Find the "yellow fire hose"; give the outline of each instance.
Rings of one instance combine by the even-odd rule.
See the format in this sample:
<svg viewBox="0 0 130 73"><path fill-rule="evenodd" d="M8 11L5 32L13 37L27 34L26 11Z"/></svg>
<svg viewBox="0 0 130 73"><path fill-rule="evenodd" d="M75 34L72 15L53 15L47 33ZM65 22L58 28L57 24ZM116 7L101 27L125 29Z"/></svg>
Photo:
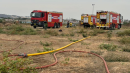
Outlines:
<svg viewBox="0 0 130 73"><path fill-rule="evenodd" d="M88 38L90 38L90 36L85 38L84 38L75 42L73 42L65 46L55 50L44 52L31 54L27 54L27 56L34 56L39 55L46 54L58 51L70 46L71 45L79 42L84 40Z"/></svg>

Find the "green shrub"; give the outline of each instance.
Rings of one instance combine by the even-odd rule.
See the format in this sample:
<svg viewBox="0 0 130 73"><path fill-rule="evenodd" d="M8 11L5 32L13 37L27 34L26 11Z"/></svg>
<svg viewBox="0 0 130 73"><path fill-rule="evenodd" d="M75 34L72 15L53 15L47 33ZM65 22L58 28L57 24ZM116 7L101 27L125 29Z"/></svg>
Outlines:
<svg viewBox="0 0 130 73"><path fill-rule="evenodd" d="M59 34L62 36L67 36L63 33Z"/></svg>
<svg viewBox="0 0 130 73"><path fill-rule="evenodd" d="M71 31L70 36L74 36L75 34L72 32Z"/></svg>
<svg viewBox="0 0 130 73"><path fill-rule="evenodd" d="M96 32L100 34L105 33L105 31L101 29L94 29L94 32Z"/></svg>
<svg viewBox="0 0 130 73"><path fill-rule="evenodd" d="M126 30L122 32L117 32L117 35L119 36L123 36L127 35L125 36L130 36L130 30Z"/></svg>
<svg viewBox="0 0 130 73"><path fill-rule="evenodd" d="M3 60L1 60L0 65L0 73L38 73L36 69L31 67L26 67L33 62L32 61L30 58L24 58L26 59L20 58L15 60L11 60L8 56L8 54L9 54L11 53L4 52L3 55ZM21 70L19 69L21 68L25 68L27 69ZM3 63L4 61L4 65Z"/></svg>
<svg viewBox="0 0 130 73"><path fill-rule="evenodd" d="M69 60L69 58L65 58L65 61L61 61L63 62L61 63L68 64Z"/></svg>
<svg viewBox="0 0 130 73"><path fill-rule="evenodd" d="M0 33L4 33L3 28L0 28Z"/></svg>
<svg viewBox="0 0 130 73"><path fill-rule="evenodd" d="M23 26L13 25L11 26L7 26L7 28L5 29L9 30L13 30L17 28L22 27Z"/></svg>
<svg viewBox="0 0 130 73"><path fill-rule="evenodd" d="M87 43L83 42L81 42L81 45L87 45Z"/></svg>
<svg viewBox="0 0 130 73"><path fill-rule="evenodd" d="M52 48L44 47L44 49L42 51L38 50L37 51L38 53L43 52L51 51L55 49Z"/></svg>
<svg viewBox="0 0 130 73"><path fill-rule="evenodd" d="M79 29L81 30L77 33L84 33L87 32L83 30L85 29Z"/></svg>
<svg viewBox="0 0 130 73"><path fill-rule="evenodd" d="M53 44L51 43L46 42L44 43L40 41L40 44L44 46L49 46Z"/></svg>
<svg viewBox="0 0 130 73"><path fill-rule="evenodd" d="M130 37L124 37L118 41L121 42L123 44L130 44Z"/></svg>
<svg viewBox="0 0 130 73"><path fill-rule="evenodd" d="M112 31L108 31L107 33L107 37L110 42L112 35Z"/></svg>
<svg viewBox="0 0 130 73"><path fill-rule="evenodd" d="M109 51L115 51L117 47L116 45L108 44L102 44L98 47L100 47L100 49L105 49Z"/></svg>
<svg viewBox="0 0 130 73"><path fill-rule="evenodd" d="M104 53L101 51L89 51L92 53L99 54L97 55L102 55Z"/></svg>
<svg viewBox="0 0 130 73"><path fill-rule="evenodd" d="M49 38L49 35L44 35L43 38Z"/></svg>
<svg viewBox="0 0 130 73"><path fill-rule="evenodd" d="M75 42L79 40L74 40L70 38L68 38L70 41Z"/></svg>
<svg viewBox="0 0 130 73"><path fill-rule="evenodd" d="M130 52L130 48L128 47L124 47L121 49L125 52Z"/></svg>
<svg viewBox="0 0 130 73"><path fill-rule="evenodd" d="M110 62L129 62L130 60L129 58L123 55L118 55L113 53L111 54L110 54L104 57L105 61Z"/></svg>
<svg viewBox="0 0 130 73"><path fill-rule="evenodd" d="M100 30L98 29L94 29L93 31L89 32L89 35L92 36L97 36L97 34L101 34L106 32L105 31L101 29Z"/></svg>
<svg viewBox="0 0 130 73"><path fill-rule="evenodd" d="M51 48L44 47L44 52L53 50L55 49Z"/></svg>
<svg viewBox="0 0 130 73"><path fill-rule="evenodd" d="M92 31L88 34L91 36L97 36L98 33L96 31Z"/></svg>
<svg viewBox="0 0 130 73"><path fill-rule="evenodd" d="M85 34L83 33L82 35L84 38L87 37L87 33Z"/></svg>
<svg viewBox="0 0 130 73"><path fill-rule="evenodd" d="M36 35L37 33L37 31L31 28L26 28L24 32L20 34L23 35Z"/></svg>
<svg viewBox="0 0 130 73"><path fill-rule="evenodd" d="M37 33L37 31L31 28L23 28L22 26L16 25L12 25L14 26L9 26L5 29L9 30L7 32L7 34L22 35L36 35Z"/></svg>
<svg viewBox="0 0 130 73"><path fill-rule="evenodd" d="M2 23L2 19L0 19L0 23Z"/></svg>
<svg viewBox="0 0 130 73"><path fill-rule="evenodd" d="M53 30L46 30L46 32L45 33L50 35L53 36L58 36L58 32L54 31L55 30L51 31Z"/></svg>

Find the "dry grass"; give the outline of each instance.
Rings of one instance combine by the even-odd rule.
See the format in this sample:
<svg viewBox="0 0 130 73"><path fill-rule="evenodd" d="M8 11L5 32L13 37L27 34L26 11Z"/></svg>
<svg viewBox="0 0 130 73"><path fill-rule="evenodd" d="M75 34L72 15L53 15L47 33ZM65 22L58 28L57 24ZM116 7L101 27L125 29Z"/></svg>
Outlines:
<svg viewBox="0 0 130 73"><path fill-rule="evenodd" d="M130 36L130 30L124 30L126 31L118 32L117 31L117 35L120 36Z"/></svg>
<svg viewBox="0 0 130 73"><path fill-rule="evenodd" d="M130 61L129 56L122 54L110 53L108 55L103 58L108 62L129 62Z"/></svg>
<svg viewBox="0 0 130 73"><path fill-rule="evenodd" d="M125 62L126 64L126 65L122 65L127 69L124 71L128 71L130 68L127 64L129 64L129 57L128 57L130 54L128 53L129 51L130 46L129 46L125 48L121 47L120 49L122 49L122 52L118 52L118 50L117 46L123 46L121 42L120 44L117 38L122 39L121 37L113 36L111 37L112 41L108 41L107 38L106 34L107 34L106 30L90 29L85 29L82 27L76 26L76 28L67 28L63 27L59 28L62 29L62 32L57 31L60 29L47 29L46 31L39 27L39 28L34 29L29 25L22 25L22 29L20 26L19 28L21 29L15 29L15 31L17 30L21 32L25 31L26 28L30 28L40 35L8 35L4 34L7 33L5 30L5 29L8 31L13 29L6 27L0 30L0 31L3 30L6 32L3 34L1 32L0 37L1 38L5 39L20 40L21 40L27 43L20 46L20 47L12 51L14 53L25 53L29 54L34 53L47 51L60 48L72 42L74 42L78 40L88 36L90 31L93 36L90 38L78 43L76 43L62 50L77 50L86 51L90 52L95 53L102 56L108 61L107 64L109 68L111 73L115 73L114 68L114 67L118 67L118 64L117 66L113 65L115 66L110 65L116 62L120 63L121 62ZM52 72L57 73L63 72L64 73L72 73L70 72L78 73L82 73L86 72L93 73L105 73L105 70L104 65L101 60L101 59L92 55L84 53L75 53L70 52L66 53L61 53L56 55L58 59L58 63L54 66L39 70L39 73L45 72L52 73ZM33 56L32 58L34 61L33 65L36 66L43 66L54 63L55 61L52 55L53 54L43 54L45 55ZM0 40L0 51L5 50L9 50L7 49L13 48L19 45L21 43L17 42L7 41ZM102 46L103 50L102 48L101 50L99 46L103 43L113 43L116 45L116 49L117 49L115 52L115 46L113 50L113 44L104 44ZM116 35L114 34L119 30L113 30L112 34ZM120 70L121 73L125 72L123 71L125 70ZM127 44L123 44L124 46ZM42 41L42 43L39 42ZM120 29L121 30L124 28ZM39 43L34 43L37 42ZM103 49L105 48L106 50ZM111 50L113 51L108 51ZM51 43L52 41L52 45ZM87 46L87 50L86 48ZM69 61L68 59L69 57Z"/></svg>
<svg viewBox="0 0 130 73"><path fill-rule="evenodd" d="M123 37L118 41L121 42L123 44L130 44L130 37Z"/></svg>
<svg viewBox="0 0 130 73"><path fill-rule="evenodd" d="M100 49L105 49L109 51L116 51L117 46L112 44L102 44L98 47L100 47Z"/></svg>

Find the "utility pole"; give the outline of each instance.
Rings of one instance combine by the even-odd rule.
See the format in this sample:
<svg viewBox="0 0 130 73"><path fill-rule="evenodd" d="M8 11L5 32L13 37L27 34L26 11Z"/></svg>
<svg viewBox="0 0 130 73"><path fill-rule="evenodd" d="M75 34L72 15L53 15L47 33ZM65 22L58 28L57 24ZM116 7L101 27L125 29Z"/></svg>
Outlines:
<svg viewBox="0 0 130 73"><path fill-rule="evenodd" d="M92 4L93 8L92 13L93 15L94 9L94 5L96 4Z"/></svg>

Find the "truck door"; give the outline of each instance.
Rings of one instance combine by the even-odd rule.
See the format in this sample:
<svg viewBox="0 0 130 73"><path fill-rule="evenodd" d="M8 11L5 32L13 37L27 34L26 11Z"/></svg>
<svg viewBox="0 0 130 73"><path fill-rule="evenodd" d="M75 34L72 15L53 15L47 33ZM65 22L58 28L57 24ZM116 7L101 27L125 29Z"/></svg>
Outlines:
<svg viewBox="0 0 130 73"><path fill-rule="evenodd" d="M41 13L41 18L43 22L44 20L47 21L46 17L46 13L44 12Z"/></svg>
<svg viewBox="0 0 130 73"><path fill-rule="evenodd" d="M50 14L48 14L48 22L52 22L52 15Z"/></svg>

